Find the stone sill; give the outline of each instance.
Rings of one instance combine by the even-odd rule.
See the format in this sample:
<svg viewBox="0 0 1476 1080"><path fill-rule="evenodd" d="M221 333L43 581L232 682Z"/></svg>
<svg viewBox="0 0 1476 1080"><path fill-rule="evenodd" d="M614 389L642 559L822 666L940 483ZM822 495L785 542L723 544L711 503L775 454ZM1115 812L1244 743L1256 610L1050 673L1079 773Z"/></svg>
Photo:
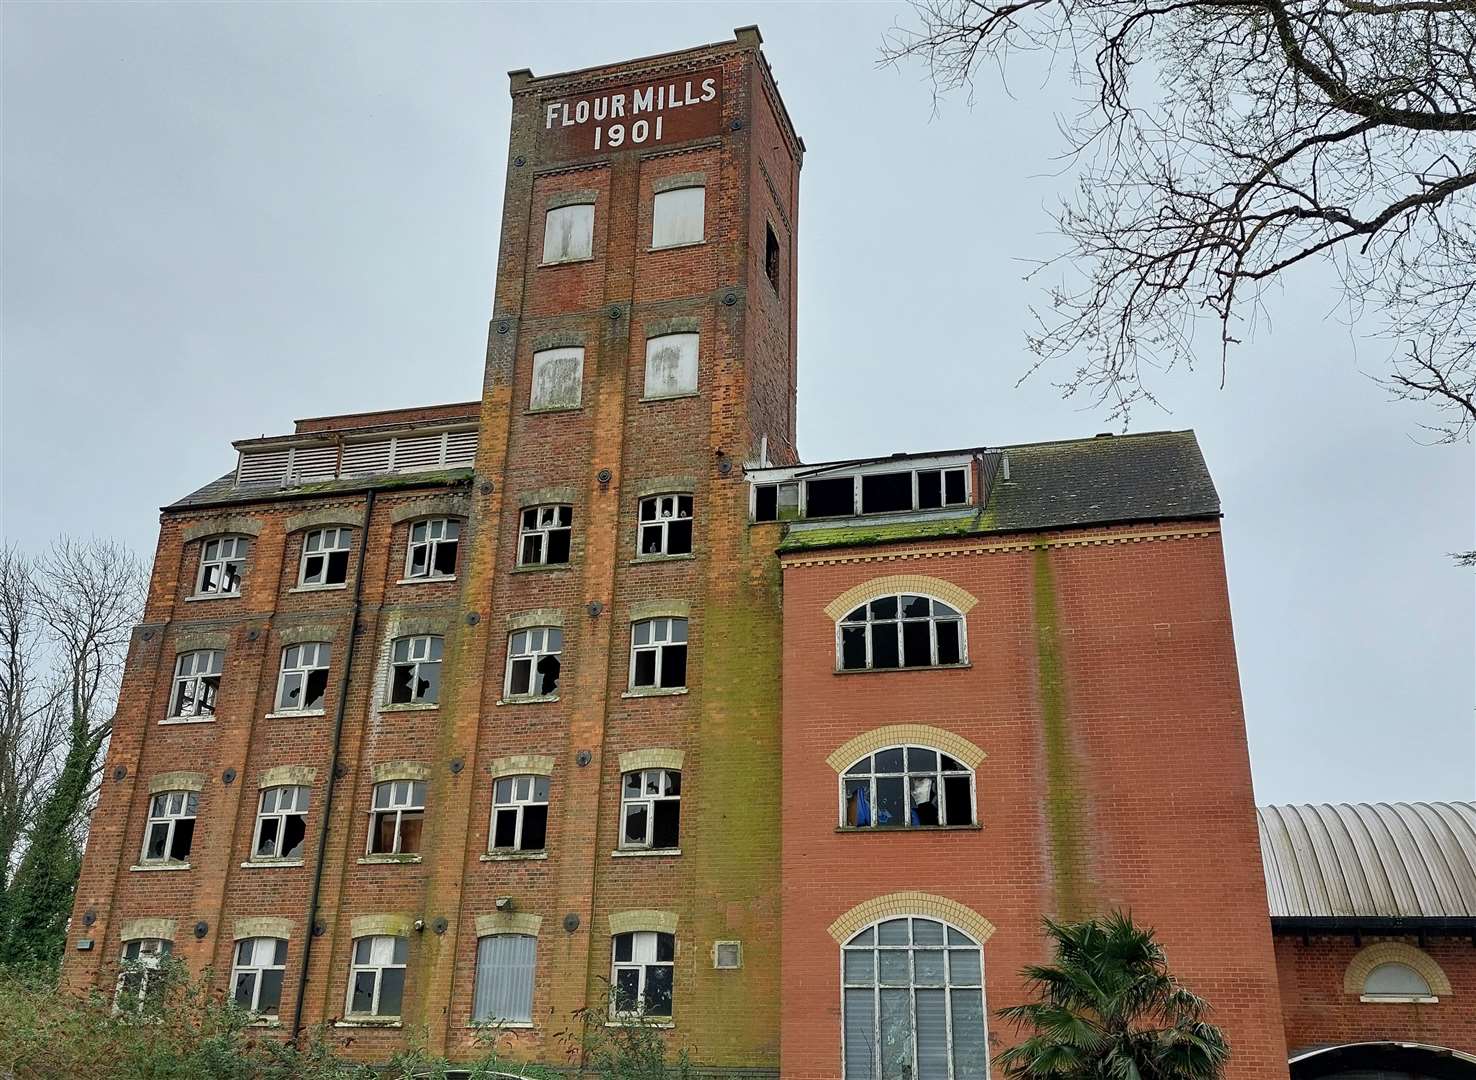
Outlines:
<svg viewBox="0 0 1476 1080"><path fill-rule="evenodd" d="M500 851L484 853L479 856L480 861L489 862L539 861L548 859L548 851Z"/></svg>
<svg viewBox="0 0 1476 1080"><path fill-rule="evenodd" d="M1381 1004L1438 1004L1439 998L1435 996L1413 995L1384 995L1360 995L1360 1003Z"/></svg>
<svg viewBox="0 0 1476 1080"><path fill-rule="evenodd" d="M280 1029L283 1025L279 1017L259 1017L249 1022L248 1026L252 1028L267 1029Z"/></svg>
<svg viewBox="0 0 1476 1080"><path fill-rule="evenodd" d="M619 858L638 857L676 857L682 855L681 848L657 849L653 848L649 849L616 849L611 852L611 856Z"/></svg>
<svg viewBox="0 0 1476 1080"><path fill-rule="evenodd" d="M184 598L184 602L191 602L225 600L238 599L242 599L242 594L238 592L233 593L218 593L196 594L191 595Z"/></svg>
<svg viewBox="0 0 1476 1080"><path fill-rule="evenodd" d="M408 577L398 579L394 584L401 585L416 585L435 584L454 583L457 579L456 575L441 576Z"/></svg>
<svg viewBox="0 0 1476 1080"><path fill-rule="evenodd" d="M372 854L360 857L356 860L359 865L388 865L419 864L423 861L421 854Z"/></svg>
<svg viewBox="0 0 1476 1080"><path fill-rule="evenodd" d="M305 862L301 859L283 859L279 860L271 859L261 859L259 860L249 860L239 864L241 868L281 868L302 867Z"/></svg>
<svg viewBox="0 0 1476 1080"><path fill-rule="evenodd" d="M905 833L919 833L961 831L982 831L982 824L967 824L965 825L935 825L931 826L891 825L865 826L837 826L835 833L857 834L864 833L882 833L886 834Z"/></svg>
<svg viewBox="0 0 1476 1080"><path fill-rule="evenodd" d="M393 1018L369 1018L357 1019L347 1018L336 1021L333 1026L337 1028L375 1028L398 1029L403 1025L398 1016Z"/></svg>
<svg viewBox="0 0 1476 1080"><path fill-rule="evenodd" d="M701 391L694 391L683 393L650 397L644 396L638 399L642 403L656 403L668 401L675 401L700 397Z"/></svg>
<svg viewBox="0 0 1476 1080"><path fill-rule="evenodd" d="M512 568L511 573L533 573L549 571L566 571L572 568L572 563L568 562L557 563L519 564Z"/></svg>
<svg viewBox="0 0 1476 1080"><path fill-rule="evenodd" d="M288 589L289 594L322 592L347 590L347 582L343 583L317 584L301 584Z"/></svg>
<svg viewBox="0 0 1476 1080"><path fill-rule="evenodd" d="M646 249L646 253L658 253L662 252L695 248L705 246L707 242L705 238L700 240L683 242L649 247Z"/></svg>
<svg viewBox="0 0 1476 1080"><path fill-rule="evenodd" d="M574 405L549 406L541 407L529 407L523 411L524 415L542 415L553 414L576 413L583 410L582 404Z"/></svg>
<svg viewBox="0 0 1476 1080"><path fill-rule="evenodd" d="M960 670L972 668L972 661L965 661L960 663L917 666L911 667L834 669L833 674L840 676L889 674Z"/></svg>
<svg viewBox="0 0 1476 1080"><path fill-rule="evenodd" d="M381 705L379 711L383 713L411 712L435 710L439 708L439 702L430 703L393 703Z"/></svg>
<svg viewBox="0 0 1476 1080"><path fill-rule="evenodd" d="M679 688L659 688L628 690L620 696L625 699L678 696L689 694L689 688L685 687Z"/></svg>
<svg viewBox="0 0 1476 1080"><path fill-rule="evenodd" d="M268 720L302 718L310 718L323 717L327 712L323 709L316 709L312 710L294 710L283 712L274 712L266 714L264 718Z"/></svg>
<svg viewBox="0 0 1476 1080"><path fill-rule="evenodd" d="M214 723L218 719L214 716L207 717L168 717L158 722L161 726L183 726Z"/></svg>
<svg viewBox="0 0 1476 1080"><path fill-rule="evenodd" d="M478 1030L532 1030L536 1027L532 1021L473 1021L467 1024L467 1029Z"/></svg>
<svg viewBox="0 0 1476 1080"><path fill-rule="evenodd" d="M607 1020L603 1026L610 1028L627 1028L632 1027L665 1030L675 1029L676 1025L671 1021L658 1022L635 1018L629 1019L617 1019Z"/></svg>
<svg viewBox="0 0 1476 1080"><path fill-rule="evenodd" d="M187 871L191 869L191 863L163 863L137 864L130 867L130 872L156 872Z"/></svg>
<svg viewBox="0 0 1476 1080"><path fill-rule="evenodd" d="M551 695L523 695L499 699L495 704L499 706L544 703L556 702L560 700L559 694Z"/></svg>
<svg viewBox="0 0 1476 1080"><path fill-rule="evenodd" d="M690 553L672 555L658 554L637 556L629 561L629 565L644 565L695 560L695 555Z"/></svg>
<svg viewBox="0 0 1476 1080"><path fill-rule="evenodd" d="M591 256L577 259L566 259L553 262L540 262L537 267L541 269L581 265L596 262L595 256Z"/></svg>

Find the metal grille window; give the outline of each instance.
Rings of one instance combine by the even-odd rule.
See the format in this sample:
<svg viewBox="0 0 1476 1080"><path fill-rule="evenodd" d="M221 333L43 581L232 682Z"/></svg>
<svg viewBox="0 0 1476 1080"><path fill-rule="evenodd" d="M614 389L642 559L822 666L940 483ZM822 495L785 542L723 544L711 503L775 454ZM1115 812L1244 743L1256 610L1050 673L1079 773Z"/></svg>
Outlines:
<svg viewBox="0 0 1476 1080"><path fill-rule="evenodd" d="M327 586L342 585L346 583L351 539L351 530L347 528L329 528L309 532L304 539L299 584L303 586Z"/></svg>
<svg viewBox="0 0 1476 1080"><path fill-rule="evenodd" d="M214 717L223 667L223 650L200 650L180 654L176 661L170 712L172 718Z"/></svg>
<svg viewBox="0 0 1476 1080"><path fill-rule="evenodd" d="M639 506L639 555L646 556L691 554L692 549L693 497L689 495L673 494L642 499Z"/></svg>
<svg viewBox="0 0 1476 1080"><path fill-rule="evenodd" d="M407 557L406 578L439 579L455 577L457 566L460 523L457 519L430 519L414 522L411 526Z"/></svg>
<svg viewBox="0 0 1476 1080"><path fill-rule="evenodd" d="M172 943L166 939L149 938L132 940L125 942L114 1002L115 1011L143 1012L152 983L157 990L160 981L157 974L171 955Z"/></svg>
<svg viewBox="0 0 1476 1080"><path fill-rule="evenodd" d="M521 513L518 564L526 565L564 564L570 561L572 530L572 505L545 505L524 508Z"/></svg>
<svg viewBox="0 0 1476 1080"><path fill-rule="evenodd" d="M704 239L705 187L693 186L656 193L653 200L652 231L652 248L658 248L699 243Z"/></svg>
<svg viewBox="0 0 1476 1080"><path fill-rule="evenodd" d="M290 646L283 649L276 704L276 712L310 712L323 710L330 664L330 645L326 643L304 643Z"/></svg>
<svg viewBox="0 0 1476 1080"><path fill-rule="evenodd" d="M405 937L381 935L354 939L346 1013L351 1016L389 1019L398 1018L401 1012L405 981L405 970L408 954L408 941Z"/></svg>
<svg viewBox="0 0 1476 1080"><path fill-rule="evenodd" d="M673 1013L674 935L652 931L635 931L615 935L613 939L611 985L612 990L611 1011L614 1017L671 1017Z"/></svg>
<svg viewBox="0 0 1476 1080"><path fill-rule="evenodd" d="M973 773L951 756L929 747L910 746L884 749L862 759L845 772L841 785L843 827L919 827L974 824Z"/></svg>
<svg viewBox="0 0 1476 1080"><path fill-rule="evenodd" d="M252 855L252 859L301 859L306 832L305 822L309 806L310 788L306 786L280 786L267 788L261 792Z"/></svg>
<svg viewBox="0 0 1476 1080"><path fill-rule="evenodd" d="M963 664L967 654L962 614L948 605L925 596L903 594L876 598L857 608L842 619L837 627L837 656L841 670L890 669Z"/></svg>
<svg viewBox="0 0 1476 1080"><path fill-rule="evenodd" d="M378 783L374 787L368 850L370 854L417 854L420 850L424 821L427 785L424 781L396 780Z"/></svg>
<svg viewBox="0 0 1476 1080"><path fill-rule="evenodd" d="M543 254L543 264L551 264L584 260L591 258L595 206L591 204L577 204L549 209L546 214Z"/></svg>
<svg viewBox="0 0 1476 1080"><path fill-rule="evenodd" d="M905 918L884 921L857 934L843 948L843 1051L845 1080L985 1080L988 1061L982 979L982 955L978 943L958 930L931 919Z"/></svg>
<svg viewBox="0 0 1476 1080"><path fill-rule="evenodd" d="M288 943L285 939L261 937L240 940L237 944L232 976L233 998L236 1004L248 1011L262 1017L275 1017L279 1011Z"/></svg>
<svg viewBox="0 0 1476 1080"><path fill-rule="evenodd" d="M438 700L444 639L438 636L417 636L398 639L392 643L392 662L390 686L390 704L435 704Z"/></svg>
<svg viewBox="0 0 1476 1080"><path fill-rule="evenodd" d="M249 545L249 538L242 536L226 536L209 539L202 545L201 562L196 589L197 595L238 595L240 591L241 576Z"/></svg>
<svg viewBox="0 0 1476 1080"><path fill-rule="evenodd" d="M548 776L503 776L495 781L491 848L495 851L541 851L545 850L550 783Z"/></svg>
<svg viewBox="0 0 1476 1080"><path fill-rule="evenodd" d="M632 651L630 669L630 686L632 690L649 689L676 689L685 687L687 656L687 620L683 618L655 618L634 623L632 629Z"/></svg>
<svg viewBox="0 0 1476 1080"><path fill-rule="evenodd" d="M626 773L623 778L622 793L622 827L620 847L631 849L673 849L679 846L681 772L674 770L655 768Z"/></svg>
<svg viewBox="0 0 1476 1080"><path fill-rule="evenodd" d="M509 650L505 692L506 698L541 697L555 696L558 687L561 667L562 630L556 627L538 627L515 631L509 637Z"/></svg>
<svg viewBox="0 0 1476 1080"><path fill-rule="evenodd" d="M195 828L199 797L197 792L175 791L154 794L151 798L141 858L143 864L188 863Z"/></svg>
<svg viewBox="0 0 1476 1080"><path fill-rule="evenodd" d="M536 950L536 938L528 935L502 934L484 936L478 939L472 1018L474 1022L525 1024L531 1022Z"/></svg>

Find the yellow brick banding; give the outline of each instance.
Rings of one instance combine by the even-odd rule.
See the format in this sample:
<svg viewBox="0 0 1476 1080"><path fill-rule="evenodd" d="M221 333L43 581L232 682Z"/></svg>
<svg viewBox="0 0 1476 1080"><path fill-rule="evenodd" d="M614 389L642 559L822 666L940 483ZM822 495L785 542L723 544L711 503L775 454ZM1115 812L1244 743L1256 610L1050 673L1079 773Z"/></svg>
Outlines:
<svg viewBox="0 0 1476 1080"><path fill-rule="evenodd" d="M1344 993L1362 996L1367 978L1374 968L1387 963L1404 964L1417 972L1427 982L1434 996L1447 997L1453 993L1451 983L1437 962L1423 950L1403 942L1381 941L1367 946L1357 953L1349 963L1344 976Z"/></svg>
<svg viewBox="0 0 1476 1080"><path fill-rule="evenodd" d="M289 534L311 528L336 527L358 528L362 523L347 504L342 506L321 507L290 516L284 521L284 533Z"/></svg>
<svg viewBox="0 0 1476 1080"><path fill-rule="evenodd" d="M619 767L622 774L649 768L661 768L679 771L683 768L684 755L683 751L669 748L649 748L622 753L619 757Z"/></svg>
<svg viewBox="0 0 1476 1080"><path fill-rule="evenodd" d="M572 504L576 498L576 488L571 485L564 485L540 488L528 491L518 497L519 509L540 505L555 505Z"/></svg>
<svg viewBox="0 0 1476 1080"><path fill-rule="evenodd" d="M480 914L475 917L475 930L478 937L500 934L519 934L537 937L540 931L542 918L538 915L518 912L496 912L487 914Z"/></svg>
<svg viewBox="0 0 1476 1080"><path fill-rule="evenodd" d="M610 936L626 932L645 931L662 932L675 935L679 918L675 912L642 909L610 913L608 919Z"/></svg>
<svg viewBox="0 0 1476 1080"><path fill-rule="evenodd" d="M325 622L313 622L283 626L278 629L278 635L281 643L285 646L309 642L330 642L334 639L337 628L336 624Z"/></svg>
<svg viewBox="0 0 1476 1080"><path fill-rule="evenodd" d="M564 623L563 613L560 609L542 608L507 615L507 625L509 630L515 630L536 627L562 627Z"/></svg>
<svg viewBox="0 0 1476 1080"><path fill-rule="evenodd" d="M390 521L396 524L416 519L441 517L464 518L468 515L470 508L470 500L463 496L453 495L444 495L419 498L399 504L393 508L390 514Z"/></svg>
<svg viewBox="0 0 1476 1080"><path fill-rule="evenodd" d="M825 760L839 774L867 755L892 746L917 745L934 748L955 758L970 769L976 769L986 756L985 752L967 739L940 728L922 724L899 724L880 727L856 736L840 746Z"/></svg>
<svg viewBox="0 0 1476 1080"><path fill-rule="evenodd" d="M966 615L977 603L977 599L965 590L942 579L916 574L902 574L877 577L849 589L824 608L825 613L833 621L837 621L865 602L878 597L896 594L924 594L943 601Z"/></svg>
<svg viewBox="0 0 1476 1080"><path fill-rule="evenodd" d="M125 920L120 924L120 940L124 942L135 940L153 938L173 941L176 933L177 920L169 918L144 917Z"/></svg>
<svg viewBox="0 0 1476 1080"><path fill-rule="evenodd" d="M635 488L635 495L639 499L662 494L690 494L696 489L696 480L690 476L663 476L638 482Z"/></svg>
<svg viewBox="0 0 1476 1080"><path fill-rule="evenodd" d="M662 600L639 601L631 605L630 616L631 623L659 617L675 617L688 618L690 613L690 604L687 600L670 599Z"/></svg>
<svg viewBox="0 0 1476 1080"><path fill-rule="evenodd" d="M403 913L385 913L383 914L360 915L352 918L350 922L351 937L355 939L363 937L380 935L399 936L408 936L412 929L414 916Z"/></svg>
<svg viewBox="0 0 1476 1080"><path fill-rule="evenodd" d="M375 783L398 780L407 780L424 781L430 779L430 768L423 763L403 760L375 763L372 772Z"/></svg>
<svg viewBox="0 0 1476 1080"><path fill-rule="evenodd" d="M244 939L264 937L269 938L290 939L294 925L292 920L288 918L267 916L241 917L235 920L232 939L239 941Z"/></svg>
<svg viewBox="0 0 1476 1080"><path fill-rule="evenodd" d="M975 543L928 547L907 547L887 545L869 546L860 554L853 552L807 556L780 552L781 571L804 567L899 561L945 557L1013 553L1045 548L1076 547L1203 538L1218 535L1221 531L1218 526L1192 528L1046 538L1032 537L1000 542Z"/></svg>
<svg viewBox="0 0 1476 1080"><path fill-rule="evenodd" d="M224 650L230 645L230 632L225 630L209 631L194 630L178 632L174 638L175 655L202 650Z"/></svg>
<svg viewBox="0 0 1476 1080"><path fill-rule="evenodd" d="M488 768L493 779L510 775L551 775L555 764L555 758L551 755L520 754L500 757L493 760Z"/></svg>
<svg viewBox="0 0 1476 1080"><path fill-rule="evenodd" d="M198 521L186 527L182 532L182 537L185 543L214 536L233 535L259 536L263 527L261 520L248 515L234 514L217 516Z"/></svg>
<svg viewBox="0 0 1476 1080"><path fill-rule="evenodd" d="M982 945L994 932L995 928L986 918L962 904L942 896L914 891L901 891L877 897L855 906L835 920L827 930L837 943L844 944L860 931L877 922L907 916L930 918L946 923L969 935Z"/></svg>
<svg viewBox="0 0 1476 1080"><path fill-rule="evenodd" d="M205 781L205 774L189 771L174 771L154 775L149 782L149 792L153 794L174 791L202 792Z"/></svg>
<svg viewBox="0 0 1476 1080"><path fill-rule="evenodd" d="M316 771L313 767L288 765L269 768L262 772L257 785L262 789L281 786L311 786L316 780Z"/></svg>

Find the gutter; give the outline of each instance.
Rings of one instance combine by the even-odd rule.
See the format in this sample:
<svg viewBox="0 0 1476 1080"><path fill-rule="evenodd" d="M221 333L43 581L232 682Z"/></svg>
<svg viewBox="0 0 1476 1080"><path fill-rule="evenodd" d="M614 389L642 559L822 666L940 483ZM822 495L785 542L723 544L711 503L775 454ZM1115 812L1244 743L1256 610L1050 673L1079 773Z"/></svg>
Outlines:
<svg viewBox="0 0 1476 1080"><path fill-rule="evenodd" d="M1362 935L1381 936L1414 936L1423 941L1429 937L1470 937L1476 946L1476 916L1447 916L1429 917L1407 916L1272 916L1270 920L1273 936L1299 936L1305 939L1312 936L1348 936L1358 940Z"/></svg>

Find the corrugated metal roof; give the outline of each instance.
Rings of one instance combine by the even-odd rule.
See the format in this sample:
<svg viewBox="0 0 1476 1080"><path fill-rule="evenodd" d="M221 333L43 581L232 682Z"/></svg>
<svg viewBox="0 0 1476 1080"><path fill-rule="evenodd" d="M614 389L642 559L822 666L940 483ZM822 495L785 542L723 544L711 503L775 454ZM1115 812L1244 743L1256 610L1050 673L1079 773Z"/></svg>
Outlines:
<svg viewBox="0 0 1476 1080"><path fill-rule="evenodd" d="M1418 918L1476 917L1476 802L1265 806L1257 809L1259 833L1270 911L1273 917L1339 917Z"/></svg>

